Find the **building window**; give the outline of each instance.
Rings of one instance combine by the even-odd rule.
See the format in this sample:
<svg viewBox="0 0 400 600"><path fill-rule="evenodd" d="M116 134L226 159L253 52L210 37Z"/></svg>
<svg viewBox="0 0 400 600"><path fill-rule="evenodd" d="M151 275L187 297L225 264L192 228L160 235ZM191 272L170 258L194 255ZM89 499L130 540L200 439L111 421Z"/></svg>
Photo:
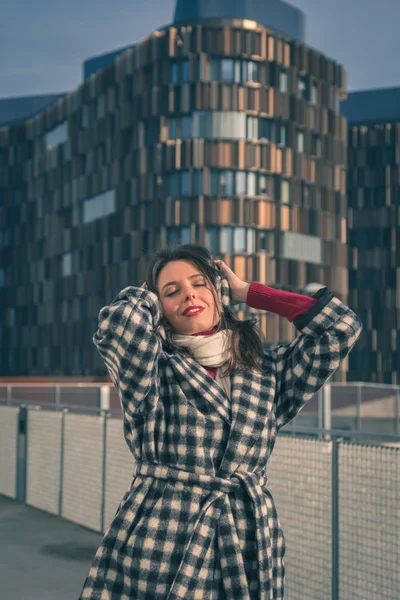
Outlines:
<svg viewBox="0 0 400 600"><path fill-rule="evenodd" d="M287 144L287 126L283 124L279 127L279 133L277 142L279 146L285 147Z"/></svg>
<svg viewBox="0 0 400 600"><path fill-rule="evenodd" d="M223 196L232 196L234 192L233 189L233 172L231 171L222 171L220 174L220 194Z"/></svg>
<svg viewBox="0 0 400 600"><path fill-rule="evenodd" d="M221 78L222 82L226 82L230 83L234 81L234 64L233 60L229 59L223 59L221 62Z"/></svg>
<svg viewBox="0 0 400 600"><path fill-rule="evenodd" d="M181 138L184 139L190 138L192 135L192 117L190 116L183 116L181 120Z"/></svg>
<svg viewBox="0 0 400 600"><path fill-rule="evenodd" d="M259 121L259 139L262 140L269 141L273 142L273 125L274 125L272 120L267 118L260 118Z"/></svg>
<svg viewBox="0 0 400 600"><path fill-rule="evenodd" d="M199 138L212 139L216 138L221 139L241 139L246 138L246 114L238 111L201 111L193 113L193 138Z"/></svg>
<svg viewBox="0 0 400 600"><path fill-rule="evenodd" d="M246 195L247 191L246 180L246 172L242 171L237 171L236 174L236 196Z"/></svg>
<svg viewBox="0 0 400 600"><path fill-rule="evenodd" d="M311 81L310 97L310 101L313 105L317 105L318 103L318 82L314 80Z"/></svg>
<svg viewBox="0 0 400 600"><path fill-rule="evenodd" d="M206 229L206 233L205 238L206 246L212 253L216 253L219 252L219 245L218 240L219 234L218 227L214 226L207 226Z"/></svg>
<svg viewBox="0 0 400 600"><path fill-rule="evenodd" d="M244 227L235 227L234 229L233 242L233 251L236 252L246 252L246 231Z"/></svg>
<svg viewBox="0 0 400 600"><path fill-rule="evenodd" d="M249 172L247 175L247 196L252 197L256 196L256 174L253 172Z"/></svg>
<svg viewBox="0 0 400 600"><path fill-rule="evenodd" d="M256 117L248 117L247 120L247 138L250 139L258 139L259 137L258 131L259 129L258 124L259 126L259 119Z"/></svg>
<svg viewBox="0 0 400 600"><path fill-rule="evenodd" d="M313 236L290 232L283 232L281 235L281 257L287 259L307 262L315 264L322 264L322 242L320 238Z"/></svg>
<svg viewBox="0 0 400 600"><path fill-rule="evenodd" d="M281 203L286 204L288 204L290 200L290 190L289 181L282 178L281 183L281 196L280 194Z"/></svg>
<svg viewBox="0 0 400 600"><path fill-rule="evenodd" d="M317 158L321 158L322 154L322 145L321 138L318 134L313 134L312 137L312 155Z"/></svg>
<svg viewBox="0 0 400 600"><path fill-rule="evenodd" d="M176 118L171 118L169 122L169 139L173 139L173 140L178 138L178 119Z"/></svg>
<svg viewBox="0 0 400 600"><path fill-rule="evenodd" d="M195 170L193 173L193 191L194 195L202 195L203 193L203 171L201 170Z"/></svg>
<svg viewBox="0 0 400 600"><path fill-rule="evenodd" d="M273 255L274 253L274 233L270 231L261 231L259 234L259 251Z"/></svg>
<svg viewBox="0 0 400 600"><path fill-rule="evenodd" d="M189 171L182 171L181 174L181 195L184 196L190 196L191 192L190 178L190 174Z"/></svg>
<svg viewBox="0 0 400 600"><path fill-rule="evenodd" d="M259 82L259 72L258 63L251 61L242 61L242 82Z"/></svg>
<svg viewBox="0 0 400 600"><path fill-rule="evenodd" d="M115 190L110 190L106 192L90 199L85 200L83 206L83 222L88 223L108 215L114 213L116 209L116 203Z"/></svg>
<svg viewBox="0 0 400 600"><path fill-rule="evenodd" d="M259 175L259 186L258 195L265 197L268 196L268 185L267 176L265 175Z"/></svg>
<svg viewBox="0 0 400 600"><path fill-rule="evenodd" d="M303 153L304 151L304 132L302 131L297 131L297 137L296 144L297 144L296 148L299 153Z"/></svg>
<svg viewBox="0 0 400 600"><path fill-rule="evenodd" d="M171 65L171 82L175 85L188 82L189 80L189 65L188 60L180 60L178 61L174 61Z"/></svg>
<svg viewBox="0 0 400 600"><path fill-rule="evenodd" d="M64 122L59 125L45 134L45 145L47 150L50 151L67 141L68 137L68 129L67 122Z"/></svg>
<svg viewBox="0 0 400 600"><path fill-rule="evenodd" d="M297 94L298 98L303 98L301 99L307 100L309 99L308 88L308 80L307 78L303 76L299 76L297 82Z"/></svg>
<svg viewBox="0 0 400 600"><path fill-rule="evenodd" d="M64 276L68 276L72 274L72 253L66 253L62 255L62 275Z"/></svg>
<svg viewBox="0 0 400 600"><path fill-rule="evenodd" d="M281 69L279 75L279 91L283 93L287 93L288 91L288 75L285 69Z"/></svg>
<svg viewBox="0 0 400 600"><path fill-rule="evenodd" d="M233 252L233 232L231 227L220 227L220 236L219 245L221 253L229 252Z"/></svg>

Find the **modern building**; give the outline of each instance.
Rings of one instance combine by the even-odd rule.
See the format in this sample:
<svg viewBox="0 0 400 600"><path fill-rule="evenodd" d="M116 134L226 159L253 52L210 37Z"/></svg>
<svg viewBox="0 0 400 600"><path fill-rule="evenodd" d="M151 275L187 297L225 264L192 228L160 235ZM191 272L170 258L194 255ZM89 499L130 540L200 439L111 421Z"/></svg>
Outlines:
<svg viewBox="0 0 400 600"><path fill-rule="evenodd" d="M364 323L364 332L349 360L351 379L392 384L400 383L400 153L400 88L389 88L351 93L342 105L342 113L349 121L348 152L349 252L349 274L350 302Z"/></svg>
<svg viewBox="0 0 400 600"><path fill-rule="evenodd" d="M110 302L123 287L143 281L149 252L168 243L193 240L207 245L243 278L301 291L308 284L328 285L343 301L348 302L346 168L347 128L345 119L339 114L339 106L346 93L346 76L340 65L305 44L305 15L280 0L261 3L249 0L178 2L174 22L112 57L108 54L86 62L87 81L35 116L0 128L0 216L3 223L0 240L0 301L2 308L0 372L5 375L105 375L105 368L92 343L99 309ZM293 339L297 331L285 320L262 312L259 325L270 344ZM345 380L345 371L339 372L336 379Z"/></svg>

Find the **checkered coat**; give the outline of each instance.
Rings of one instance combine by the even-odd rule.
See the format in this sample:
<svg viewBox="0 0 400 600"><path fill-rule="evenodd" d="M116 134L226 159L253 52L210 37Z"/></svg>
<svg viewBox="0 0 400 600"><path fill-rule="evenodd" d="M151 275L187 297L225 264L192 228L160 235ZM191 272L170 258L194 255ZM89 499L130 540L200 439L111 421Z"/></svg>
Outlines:
<svg viewBox="0 0 400 600"><path fill-rule="evenodd" d="M231 399L196 361L168 347L163 328L157 328L160 316L160 306L156 295L144 289L129 286L119 293L111 305L100 309L98 330L93 338L120 396L124 415L124 433L136 464L133 481L100 545L79 600L270 600L283 598L285 541L273 499L267 485L266 466L280 428L290 421L337 369L360 335L361 324L357 316L325 288L316 294L317 305L294 321L301 334L291 343L265 351L261 373L255 370L237 371L231 377ZM229 304L229 288L224 277L217 284L224 305Z"/></svg>

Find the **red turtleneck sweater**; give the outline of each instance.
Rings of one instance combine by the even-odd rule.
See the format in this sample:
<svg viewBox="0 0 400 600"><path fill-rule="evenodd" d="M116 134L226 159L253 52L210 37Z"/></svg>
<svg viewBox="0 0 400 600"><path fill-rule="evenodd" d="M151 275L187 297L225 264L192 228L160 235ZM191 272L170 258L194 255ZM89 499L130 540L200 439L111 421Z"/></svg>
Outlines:
<svg viewBox="0 0 400 600"><path fill-rule="evenodd" d="M274 313L288 319L291 323L296 317L305 313L309 310L316 304L317 300L314 298L272 288L257 282L250 283L250 285L247 296L246 302L249 307L263 310ZM204 335L209 335L216 332L218 328L214 328L193 335L197 336ZM204 367L211 376L215 379L217 368L208 367Z"/></svg>

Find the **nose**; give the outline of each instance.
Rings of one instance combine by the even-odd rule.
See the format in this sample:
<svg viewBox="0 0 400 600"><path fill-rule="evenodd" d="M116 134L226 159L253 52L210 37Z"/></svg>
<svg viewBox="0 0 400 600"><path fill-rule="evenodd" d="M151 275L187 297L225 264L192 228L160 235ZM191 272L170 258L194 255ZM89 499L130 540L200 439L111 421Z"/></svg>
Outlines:
<svg viewBox="0 0 400 600"><path fill-rule="evenodd" d="M194 290L187 290L186 295L186 300L191 299L189 298L194 298Z"/></svg>

